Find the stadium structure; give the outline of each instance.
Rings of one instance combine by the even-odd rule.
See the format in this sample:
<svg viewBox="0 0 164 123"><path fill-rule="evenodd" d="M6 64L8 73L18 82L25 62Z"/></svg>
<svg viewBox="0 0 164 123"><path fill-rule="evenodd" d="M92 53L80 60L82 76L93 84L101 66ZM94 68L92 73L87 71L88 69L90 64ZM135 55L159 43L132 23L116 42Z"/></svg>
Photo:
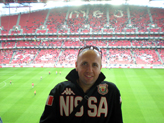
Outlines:
<svg viewBox="0 0 164 123"><path fill-rule="evenodd" d="M88 5L58 7L36 11L16 14L14 15L2 15L0 18L0 67L74 67L74 65L79 48L86 45L92 45L100 47L103 53L103 68L164 68L164 8L153 8L145 6L140 6L124 5L116 6L108 4L100 4L92 5L86 4ZM21 0L17 0L16 2L21 2Z"/></svg>

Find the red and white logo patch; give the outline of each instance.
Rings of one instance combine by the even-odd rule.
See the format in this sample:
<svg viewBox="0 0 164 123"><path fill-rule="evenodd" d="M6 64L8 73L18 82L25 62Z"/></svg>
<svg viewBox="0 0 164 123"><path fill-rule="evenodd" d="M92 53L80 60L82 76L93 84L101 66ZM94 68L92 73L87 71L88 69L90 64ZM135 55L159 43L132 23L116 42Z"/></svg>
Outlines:
<svg viewBox="0 0 164 123"><path fill-rule="evenodd" d="M108 93L108 85L106 84L100 84L96 87L98 87L98 93L102 95L104 95Z"/></svg>
<svg viewBox="0 0 164 123"><path fill-rule="evenodd" d="M46 105L51 106L52 106L54 97L50 95L49 95L47 99Z"/></svg>

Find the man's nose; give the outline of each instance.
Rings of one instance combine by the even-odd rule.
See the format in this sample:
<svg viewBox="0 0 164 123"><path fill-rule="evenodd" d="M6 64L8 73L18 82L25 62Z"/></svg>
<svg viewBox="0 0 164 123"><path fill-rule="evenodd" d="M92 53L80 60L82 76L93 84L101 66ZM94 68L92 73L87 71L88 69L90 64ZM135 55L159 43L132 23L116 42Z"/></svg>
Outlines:
<svg viewBox="0 0 164 123"><path fill-rule="evenodd" d="M87 71L90 72L92 72L93 68L92 69L92 65L88 65Z"/></svg>

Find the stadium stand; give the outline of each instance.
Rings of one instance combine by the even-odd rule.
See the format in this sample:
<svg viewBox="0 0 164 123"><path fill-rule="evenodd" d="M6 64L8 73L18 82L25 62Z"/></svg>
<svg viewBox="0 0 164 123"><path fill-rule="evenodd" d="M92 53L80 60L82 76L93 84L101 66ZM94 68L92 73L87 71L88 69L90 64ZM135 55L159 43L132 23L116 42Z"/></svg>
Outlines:
<svg viewBox="0 0 164 123"><path fill-rule="evenodd" d="M81 9L74 8L70 8L69 11L68 17L67 20L67 24L69 29L70 27L70 32L79 32L83 29L84 29L83 32L87 32L87 26L86 29L85 29L85 25L86 23L87 25L86 19L87 17L86 16L87 10L85 8Z"/></svg>
<svg viewBox="0 0 164 123"><path fill-rule="evenodd" d="M123 29L127 26L125 25L129 23L127 22L128 20L126 8L123 6L119 8L115 7L113 7L109 8L109 13L110 23L113 28L115 28L115 32L121 32L125 30Z"/></svg>
<svg viewBox="0 0 164 123"><path fill-rule="evenodd" d="M132 29L138 28L138 31L141 32L146 32L147 30L148 24L150 24L150 18L146 7L129 7L131 20L131 27L129 28L134 28Z"/></svg>
<svg viewBox="0 0 164 123"><path fill-rule="evenodd" d="M42 49L38 54L34 60L33 61L34 64L55 64L55 62L56 62L60 52L60 50L56 49L55 50L49 49Z"/></svg>
<svg viewBox="0 0 164 123"><path fill-rule="evenodd" d="M49 28L48 33L55 33L59 30L62 31L62 30L66 30L63 25L65 25L65 21L67 10L67 8L61 9L63 8L58 8L60 9L51 9L48 19L48 21L46 23L48 30ZM63 29L62 28L63 26Z"/></svg>
<svg viewBox="0 0 164 123"><path fill-rule="evenodd" d="M76 46L81 47L79 46L84 46L84 43L82 41L76 40L66 40L68 41L64 41L63 47L67 46L65 47L70 46Z"/></svg>
<svg viewBox="0 0 164 123"><path fill-rule="evenodd" d="M102 64L106 64L107 66L108 62L107 55L107 50L106 49L102 49Z"/></svg>
<svg viewBox="0 0 164 123"><path fill-rule="evenodd" d="M102 49L103 53L102 59L103 67L107 67L110 65L141 65L145 64L150 65L164 65L164 24L163 26L164 15L163 14L164 10L160 8L153 8L134 6L126 6L96 5L92 6L88 5L84 5L86 6L74 7L54 8L50 9L27 13L21 13L17 15L5 16L1 16L0 35L0 64L6 65L9 64L53 64L51 66L70 67L70 65L74 66L75 61L77 52L80 47L87 45L91 45L98 46Z"/></svg>
<svg viewBox="0 0 164 123"><path fill-rule="evenodd" d="M15 42L2 42L1 47L4 48L13 48L15 46Z"/></svg>
<svg viewBox="0 0 164 123"><path fill-rule="evenodd" d="M156 42L157 46L164 46L164 41L159 40L157 41Z"/></svg>
<svg viewBox="0 0 164 123"><path fill-rule="evenodd" d="M40 41L35 42L37 41L20 41L16 43L16 47L26 47L39 46L40 45Z"/></svg>
<svg viewBox="0 0 164 123"><path fill-rule="evenodd" d="M2 16L1 19L1 24L3 28L3 30L1 30L1 33L4 34L9 34L11 28L12 29L13 29L17 22L18 15L13 15L11 16Z"/></svg>
<svg viewBox="0 0 164 123"><path fill-rule="evenodd" d="M164 31L164 25L163 24L164 20L163 22L164 18L163 9L156 8L152 8L150 9L153 21L152 28L153 29L155 30L153 32L163 31L162 32Z"/></svg>
<svg viewBox="0 0 164 123"><path fill-rule="evenodd" d="M134 56L136 60L136 64L161 64L161 62L159 58L154 49L135 49L134 52Z"/></svg>
<svg viewBox="0 0 164 123"><path fill-rule="evenodd" d="M110 46L131 46L131 45L130 41L128 41L124 40L126 41L122 40L118 41L120 40L111 40L113 41L109 41L108 44Z"/></svg>
<svg viewBox="0 0 164 123"><path fill-rule="evenodd" d="M109 64L132 64L133 62L132 55L130 49L110 49L109 52Z"/></svg>
<svg viewBox="0 0 164 123"><path fill-rule="evenodd" d="M77 49L64 49L63 51L62 49L61 56L60 54L58 64L65 65L67 66L68 64L72 64L74 67L76 59L76 58L78 51Z"/></svg>
<svg viewBox="0 0 164 123"><path fill-rule="evenodd" d="M14 50L0 50L0 63L3 64L9 64L11 59L12 59L13 51Z"/></svg>
<svg viewBox="0 0 164 123"><path fill-rule="evenodd" d="M46 16L48 12L48 10L41 10L43 11L36 12L25 14L21 14L20 20L19 24L23 30L23 33L35 33L36 29L39 29L43 24L44 26L44 23Z"/></svg>
<svg viewBox="0 0 164 123"><path fill-rule="evenodd" d="M138 41L139 40L136 40L132 41L132 46L156 46L156 42L154 41L148 41L144 40Z"/></svg>
<svg viewBox="0 0 164 123"><path fill-rule="evenodd" d="M35 49L19 49L21 50L16 50L15 55L14 55L12 60L11 63L12 64L27 64L31 63L31 62L34 58L37 52L37 50Z"/></svg>
<svg viewBox="0 0 164 123"><path fill-rule="evenodd" d="M42 41L40 44L40 46L53 46L51 47L56 46L62 46L62 44L64 40L55 41L51 40L52 41Z"/></svg>
<svg viewBox="0 0 164 123"><path fill-rule="evenodd" d="M92 6L88 9L90 10L89 13L88 18L88 22L91 28L92 28L92 32L101 32L102 27L103 28L107 21L106 10L107 9L102 7L100 8L97 6Z"/></svg>
<svg viewBox="0 0 164 123"><path fill-rule="evenodd" d="M158 49L158 50L162 63L164 63L164 49Z"/></svg>

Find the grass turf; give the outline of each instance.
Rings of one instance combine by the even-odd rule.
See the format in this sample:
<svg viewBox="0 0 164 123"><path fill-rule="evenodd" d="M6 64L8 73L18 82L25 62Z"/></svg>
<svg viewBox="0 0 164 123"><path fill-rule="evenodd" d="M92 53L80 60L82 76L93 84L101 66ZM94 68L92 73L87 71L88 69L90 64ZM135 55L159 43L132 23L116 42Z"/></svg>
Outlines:
<svg viewBox="0 0 164 123"><path fill-rule="evenodd" d="M0 68L0 116L2 119L3 123L38 123L41 115L44 109L45 103L48 95L51 89L58 83L65 80L65 77L72 68ZM164 123L164 69L105 69L105 68L101 70L106 76L106 80L110 81L115 83L119 89L121 93L123 104L122 102L122 107L123 119L124 123ZM32 81L34 84L34 88L32 88ZM36 95L34 95L34 90L36 90ZM49 70L51 73L50 75L48 74ZM10 84L10 80L12 80L12 84ZM59 73L56 76L56 71ZM59 71L61 71L61 75L60 76ZM42 76L42 80L39 78Z"/></svg>

